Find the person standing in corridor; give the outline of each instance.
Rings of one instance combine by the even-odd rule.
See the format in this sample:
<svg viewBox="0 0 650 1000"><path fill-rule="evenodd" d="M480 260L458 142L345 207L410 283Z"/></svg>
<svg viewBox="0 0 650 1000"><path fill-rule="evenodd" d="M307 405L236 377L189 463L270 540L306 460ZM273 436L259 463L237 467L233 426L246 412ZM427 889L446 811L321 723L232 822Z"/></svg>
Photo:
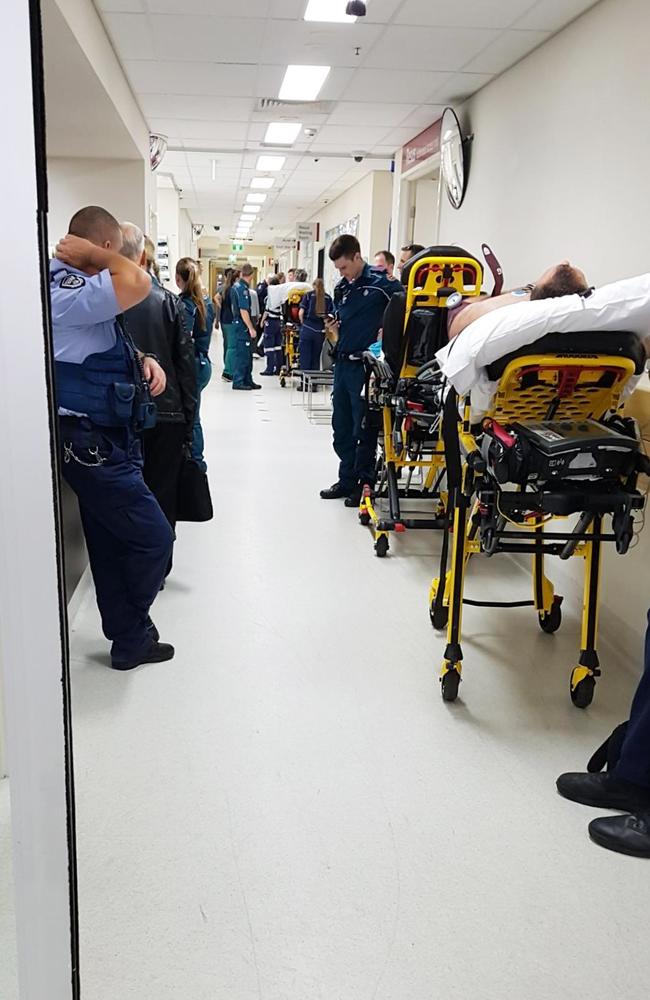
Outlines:
<svg viewBox="0 0 650 1000"><path fill-rule="evenodd" d="M251 313L251 304L250 285L253 279L254 270L251 264L247 263L242 266L240 278L233 287L233 293L232 297L235 349L233 379L233 390L248 391L260 389L260 385L254 382L252 376L253 354L253 343L257 335Z"/></svg>
<svg viewBox="0 0 650 1000"><path fill-rule="evenodd" d="M376 435L368 435L362 431L363 403L362 392L365 382L363 355L377 339L382 326L385 309L391 298L401 288L400 284L368 265L361 255L360 245L355 236L344 235L337 238L330 247L329 256L341 276L334 293L334 319L326 324L329 337L336 340L332 424L334 437L333 447L340 460L338 481L329 488L321 491L320 496L324 500L344 498L347 507L359 507L363 485L374 485L376 476Z"/></svg>

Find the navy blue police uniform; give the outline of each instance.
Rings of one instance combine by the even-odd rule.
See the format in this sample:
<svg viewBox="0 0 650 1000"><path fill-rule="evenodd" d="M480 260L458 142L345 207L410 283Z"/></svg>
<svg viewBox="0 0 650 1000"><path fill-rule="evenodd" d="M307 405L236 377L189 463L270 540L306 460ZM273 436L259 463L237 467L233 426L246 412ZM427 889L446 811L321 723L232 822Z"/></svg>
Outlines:
<svg viewBox="0 0 650 1000"><path fill-rule="evenodd" d="M382 272L371 267L366 263L360 276L354 281L343 278L337 285L334 292L335 315L339 323L339 338L335 352L332 425L334 437L333 447L340 460L339 481L342 490L352 492L360 483L374 485L376 474L376 450L361 432L364 407L362 392L366 380L362 354L377 340L382 326L384 313L390 299L401 287L399 283L391 280Z"/></svg>
<svg viewBox="0 0 650 1000"><path fill-rule="evenodd" d="M233 286L232 304L235 347L233 378L233 388L238 389L253 386L252 370L253 360L251 337L249 330L242 318L241 313L244 309L251 315L251 299L249 287L241 277Z"/></svg>
<svg viewBox="0 0 650 1000"><path fill-rule="evenodd" d="M118 319L121 312L108 269L92 277L57 260L50 263L50 289L63 477L77 496L104 633L111 642L112 665L118 668L139 660L154 644L155 632L148 612L159 591L172 550L173 532L154 496L144 483L142 452L138 433L155 422L155 413L133 344Z"/></svg>

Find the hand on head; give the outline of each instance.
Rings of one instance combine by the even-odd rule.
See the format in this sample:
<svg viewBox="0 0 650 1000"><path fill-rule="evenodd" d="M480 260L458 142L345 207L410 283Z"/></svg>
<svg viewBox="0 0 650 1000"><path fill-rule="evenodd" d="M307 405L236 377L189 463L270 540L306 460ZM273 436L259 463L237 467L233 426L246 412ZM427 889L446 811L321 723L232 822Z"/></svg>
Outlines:
<svg viewBox="0 0 650 1000"><path fill-rule="evenodd" d="M93 267L98 247L88 240L68 233L57 244L55 257L59 260L80 270L86 270Z"/></svg>

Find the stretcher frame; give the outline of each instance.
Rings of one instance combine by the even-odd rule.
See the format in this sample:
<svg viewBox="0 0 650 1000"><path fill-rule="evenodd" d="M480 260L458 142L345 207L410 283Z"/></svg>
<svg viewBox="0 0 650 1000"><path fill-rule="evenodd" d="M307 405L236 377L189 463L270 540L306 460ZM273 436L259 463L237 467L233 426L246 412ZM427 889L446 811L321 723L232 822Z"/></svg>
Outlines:
<svg viewBox="0 0 650 1000"><path fill-rule="evenodd" d="M503 488L491 471L480 450L481 427L471 425L471 394L463 399L461 419L456 392L450 389L443 419L449 478L449 519L441 556L440 574L432 583L428 601L433 626L448 633L440 679L443 699L449 703L456 699L462 674L463 654L461 644L463 605L497 608L531 606L536 610L541 630L551 635L562 625L562 600L545 573L546 556L584 559L584 572L580 653L570 679L570 698L576 707L585 708L592 703L597 679L601 672L597 649L599 601L603 543L615 542L619 553L626 553L633 536L633 512L644 509L645 499L637 489L637 473L618 482L616 490L602 482L585 483L573 494L569 488L563 505L555 486L543 483L535 494ZM629 357L605 354L582 355L536 354L532 352L509 361L499 381L496 395L487 417L504 426L517 421L600 419L620 412L625 387L638 370ZM500 552L532 555L533 600L506 602L468 600L464 596L467 569L472 556L482 552L490 556ZM546 525L579 514L576 526L549 533ZM612 516L612 532L603 531L604 516ZM529 495L534 513L522 517L529 504L520 497ZM536 381L526 386L532 372Z"/></svg>
<svg viewBox="0 0 650 1000"><path fill-rule="evenodd" d="M450 256L431 253L418 256L410 267L406 289L406 305L402 339L401 366L397 388L393 386L392 373L369 353L364 356L367 374L366 389L366 412L373 408L381 410L379 481L376 490L364 485L359 510L359 522L372 528L375 555L383 559L390 551L389 534L415 530L440 530L446 525L445 453L440 431L440 414L433 415L420 411L408 402L408 394L421 379L429 381L434 377L430 364L421 368L409 363L407 336L412 309L418 307L446 309L450 295L456 292L466 299L481 295L483 268L475 258L467 256ZM401 500L430 501L434 506L434 517L403 517ZM411 430L419 425L431 434L414 449L409 444ZM413 489L412 482L415 471L422 475L422 487ZM378 505L383 501L388 501L389 515L382 515ZM369 388L374 376L374 389Z"/></svg>

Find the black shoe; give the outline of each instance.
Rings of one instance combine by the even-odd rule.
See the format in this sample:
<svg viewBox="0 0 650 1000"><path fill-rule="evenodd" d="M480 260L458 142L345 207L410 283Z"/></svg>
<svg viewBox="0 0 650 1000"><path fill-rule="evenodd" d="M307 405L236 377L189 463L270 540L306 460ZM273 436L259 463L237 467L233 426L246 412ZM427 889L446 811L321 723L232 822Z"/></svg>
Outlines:
<svg viewBox="0 0 650 1000"><path fill-rule="evenodd" d="M359 486L354 488L354 489L346 499L344 505L348 508L357 508L360 506L363 493L363 488Z"/></svg>
<svg viewBox="0 0 650 1000"><path fill-rule="evenodd" d="M557 781L557 790L563 797L581 804L598 808L612 809L624 812L635 812L650 809L650 790L617 778L612 774L608 772L595 774L581 773L569 773L561 775Z"/></svg>
<svg viewBox="0 0 650 1000"><path fill-rule="evenodd" d="M320 491L320 497L325 500L347 498L350 494L351 488L343 486L339 481L327 489Z"/></svg>
<svg viewBox="0 0 650 1000"><path fill-rule="evenodd" d="M232 389L235 391L250 391L252 390L252 386L248 385L234 385L233 383Z"/></svg>
<svg viewBox="0 0 650 1000"><path fill-rule="evenodd" d="M247 387L251 390L259 390L263 387L260 384L252 383Z"/></svg>
<svg viewBox="0 0 650 1000"><path fill-rule="evenodd" d="M174 647L170 644L154 641L148 650L135 659L128 661L112 660L111 665L114 670L127 671L144 664L164 662L170 660L174 657L175 651Z"/></svg>
<svg viewBox="0 0 650 1000"><path fill-rule="evenodd" d="M258 374L261 376L271 376L271 377L275 375L275 373L271 371L263 371Z"/></svg>
<svg viewBox="0 0 650 1000"><path fill-rule="evenodd" d="M600 818L592 821L589 825L589 833L592 840L599 845L609 850L628 855L641 858L650 858L650 811L633 815Z"/></svg>
<svg viewBox="0 0 650 1000"><path fill-rule="evenodd" d="M230 375L224 372L221 377L224 382L230 383L234 380L233 379L232 375Z"/></svg>

